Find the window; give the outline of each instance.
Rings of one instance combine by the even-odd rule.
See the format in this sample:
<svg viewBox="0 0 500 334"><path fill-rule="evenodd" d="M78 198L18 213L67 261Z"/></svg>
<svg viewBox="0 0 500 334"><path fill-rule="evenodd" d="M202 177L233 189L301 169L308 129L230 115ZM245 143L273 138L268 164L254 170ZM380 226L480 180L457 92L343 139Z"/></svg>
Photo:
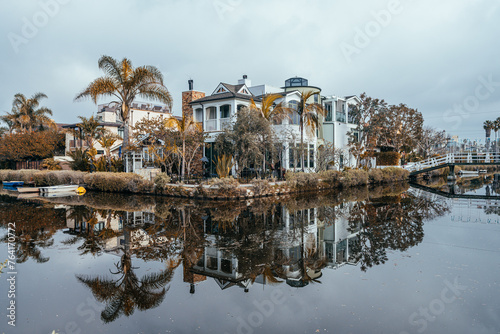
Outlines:
<svg viewBox="0 0 500 334"><path fill-rule="evenodd" d="M289 107L289 108L293 109L292 115L290 119L289 124L293 124L298 125L299 123L299 116L297 112L296 111L298 108L298 102L296 101L291 101L288 103Z"/></svg>
<svg viewBox="0 0 500 334"><path fill-rule="evenodd" d="M294 146L295 145L291 144L289 146L289 168L291 168L291 169L295 167L294 164L295 164L294 157Z"/></svg>
<svg viewBox="0 0 500 334"><path fill-rule="evenodd" d="M229 118L230 116L230 105L222 105L224 106L220 106L220 117L221 119L225 118Z"/></svg>
<svg viewBox="0 0 500 334"><path fill-rule="evenodd" d="M195 121L198 122L202 122L203 120L203 110L201 108L197 108L195 111Z"/></svg>
<svg viewBox="0 0 500 334"><path fill-rule="evenodd" d="M332 103L326 103L325 105L325 109L327 112L327 114L325 120L327 122L331 122L333 118L332 111Z"/></svg>
<svg viewBox="0 0 500 334"><path fill-rule="evenodd" d="M314 103L319 103L319 94L314 94Z"/></svg>
<svg viewBox="0 0 500 334"><path fill-rule="evenodd" d="M124 128L119 128L118 130L118 134L122 139L124 136Z"/></svg>
<svg viewBox="0 0 500 334"><path fill-rule="evenodd" d="M247 107L246 106L241 104L238 104L237 107L237 111L239 111L243 108Z"/></svg>
<svg viewBox="0 0 500 334"><path fill-rule="evenodd" d="M314 163L315 157L314 146L315 145L311 144L309 146L309 167L314 168Z"/></svg>
<svg viewBox="0 0 500 334"><path fill-rule="evenodd" d="M210 107L206 109L207 111L206 115L206 119L209 120L215 119L217 118L216 113L216 107Z"/></svg>

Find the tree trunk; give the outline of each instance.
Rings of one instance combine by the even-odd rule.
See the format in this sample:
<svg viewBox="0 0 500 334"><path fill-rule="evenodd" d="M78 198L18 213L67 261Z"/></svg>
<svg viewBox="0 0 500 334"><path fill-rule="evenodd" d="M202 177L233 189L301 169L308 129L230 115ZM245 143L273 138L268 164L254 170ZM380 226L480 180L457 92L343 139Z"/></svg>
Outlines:
<svg viewBox="0 0 500 334"><path fill-rule="evenodd" d="M300 151L301 167L303 173L305 171L304 166L304 158L303 141L303 120L301 117L300 122L300 126L301 142Z"/></svg>
<svg viewBox="0 0 500 334"><path fill-rule="evenodd" d="M182 157L182 164L181 179L184 179L185 173L185 139L183 134L183 140Z"/></svg>

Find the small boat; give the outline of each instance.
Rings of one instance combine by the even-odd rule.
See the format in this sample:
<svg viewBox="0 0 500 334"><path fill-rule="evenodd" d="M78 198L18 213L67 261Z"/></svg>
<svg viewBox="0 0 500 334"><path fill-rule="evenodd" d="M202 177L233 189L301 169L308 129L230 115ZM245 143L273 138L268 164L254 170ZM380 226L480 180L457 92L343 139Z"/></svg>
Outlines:
<svg viewBox="0 0 500 334"><path fill-rule="evenodd" d="M3 181L2 183L5 188L5 186L10 187L19 187L24 185L24 181Z"/></svg>
<svg viewBox="0 0 500 334"><path fill-rule="evenodd" d="M41 194L45 193L64 192L76 192L79 187L79 185L56 185L58 186L39 187L39 190Z"/></svg>
<svg viewBox="0 0 500 334"><path fill-rule="evenodd" d="M39 188L37 187L20 187L16 190L20 193L37 193L39 192Z"/></svg>
<svg viewBox="0 0 500 334"><path fill-rule="evenodd" d="M45 198L60 197L67 197L80 195L75 191L59 191L57 192L48 192L40 193L40 196Z"/></svg>

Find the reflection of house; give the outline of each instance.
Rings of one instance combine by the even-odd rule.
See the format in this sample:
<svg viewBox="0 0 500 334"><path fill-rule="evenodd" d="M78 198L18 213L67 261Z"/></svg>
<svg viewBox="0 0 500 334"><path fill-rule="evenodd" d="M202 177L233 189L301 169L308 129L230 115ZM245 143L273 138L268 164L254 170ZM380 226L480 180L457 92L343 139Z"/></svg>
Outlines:
<svg viewBox="0 0 500 334"><path fill-rule="evenodd" d="M330 268L337 268L346 264L351 264L356 265L358 261L356 251L353 246L358 242L359 227L353 231L349 226L349 222L347 218L339 215L333 224L323 224L319 231L320 238L319 247L322 258L323 256L327 261L327 266ZM349 209L350 203L344 204L344 203L338 207L340 208L347 205L347 209Z"/></svg>
<svg viewBox="0 0 500 334"><path fill-rule="evenodd" d="M212 277L222 290L226 289L233 286L238 286L248 291L248 289L251 284L251 280L248 278L243 276L238 270L238 259L230 253L226 251L220 250L213 246L211 247L206 247L202 256L196 265L192 269L193 273L204 276Z"/></svg>

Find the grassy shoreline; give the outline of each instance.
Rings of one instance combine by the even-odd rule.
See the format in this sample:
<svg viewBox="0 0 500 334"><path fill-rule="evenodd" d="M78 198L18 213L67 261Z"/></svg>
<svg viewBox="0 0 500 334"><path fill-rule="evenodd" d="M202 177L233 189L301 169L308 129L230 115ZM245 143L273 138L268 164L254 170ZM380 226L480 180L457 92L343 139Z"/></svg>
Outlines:
<svg viewBox="0 0 500 334"><path fill-rule="evenodd" d="M158 175L154 181L149 181L134 173L117 173L105 172L89 173L77 171L50 171L28 170L0 170L0 182L17 180L32 183L37 186L48 186L64 184L83 184L89 191L142 194L177 197L218 200L255 198L332 189L342 189L356 187L366 187L370 185L379 185L408 180L409 173L403 169L390 167L385 169L357 170L348 170L343 172L333 171L328 171L317 173L286 173L286 181L280 181L255 179L247 184L241 184L235 178L212 179L196 185L188 185L180 183L170 183L170 178L165 174Z"/></svg>

